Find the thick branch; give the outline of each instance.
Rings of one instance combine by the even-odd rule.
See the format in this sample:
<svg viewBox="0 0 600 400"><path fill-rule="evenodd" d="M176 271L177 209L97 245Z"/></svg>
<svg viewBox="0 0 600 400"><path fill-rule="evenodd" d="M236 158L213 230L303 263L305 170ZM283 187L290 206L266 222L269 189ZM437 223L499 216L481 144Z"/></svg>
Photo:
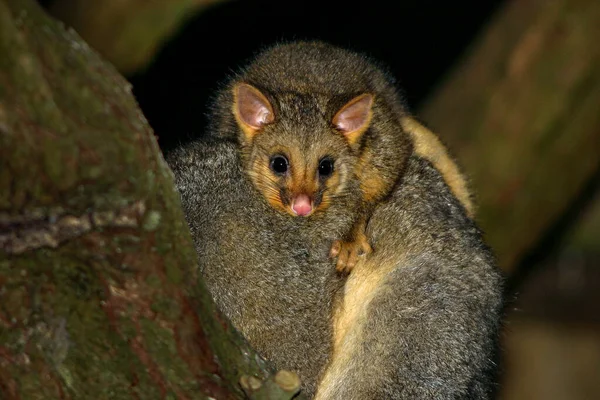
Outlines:
<svg viewBox="0 0 600 400"><path fill-rule="evenodd" d="M600 47L597 42L600 35L600 2L592 0L511 1L498 14L464 60L422 110L423 117L457 153L458 159L471 176L474 189L479 195L479 219L504 269L510 271L527 250L532 247L545 230L555 222L600 167Z"/></svg>
<svg viewBox="0 0 600 400"><path fill-rule="evenodd" d="M244 394L238 380L244 375L267 378L270 374L265 364L216 311L196 269L196 255L169 170L161 156L155 138L131 95L128 83L73 33L47 18L33 1L0 0L0 245L0 397L4 399L200 398L241 398Z"/></svg>

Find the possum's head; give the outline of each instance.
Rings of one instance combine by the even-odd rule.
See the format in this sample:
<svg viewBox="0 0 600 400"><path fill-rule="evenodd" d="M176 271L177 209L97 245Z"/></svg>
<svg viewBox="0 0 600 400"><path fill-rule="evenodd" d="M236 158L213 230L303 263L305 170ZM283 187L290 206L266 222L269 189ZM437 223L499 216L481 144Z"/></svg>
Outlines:
<svg viewBox="0 0 600 400"><path fill-rule="evenodd" d="M371 120L374 95L367 93L350 94L333 99L329 96L291 91L273 93L245 82L239 82L233 85L233 99L232 110L239 128L239 139L242 149L244 168L255 186L273 207L294 216L306 217L325 210L338 196L342 196L347 189L349 180L353 178L359 160L358 156L361 139Z"/></svg>

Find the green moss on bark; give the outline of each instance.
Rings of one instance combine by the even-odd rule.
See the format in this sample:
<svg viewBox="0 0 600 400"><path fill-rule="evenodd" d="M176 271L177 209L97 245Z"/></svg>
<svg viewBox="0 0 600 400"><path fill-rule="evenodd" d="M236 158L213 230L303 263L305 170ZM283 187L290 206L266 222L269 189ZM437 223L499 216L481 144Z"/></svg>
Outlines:
<svg viewBox="0 0 600 400"><path fill-rule="evenodd" d="M75 35L47 17L33 1L0 0L0 214L0 240L6 247L0 255L0 397L25 399L242 398L238 380L243 375L269 376L269 370L214 307L196 269L196 255L168 169L153 134L132 97L128 83Z"/></svg>

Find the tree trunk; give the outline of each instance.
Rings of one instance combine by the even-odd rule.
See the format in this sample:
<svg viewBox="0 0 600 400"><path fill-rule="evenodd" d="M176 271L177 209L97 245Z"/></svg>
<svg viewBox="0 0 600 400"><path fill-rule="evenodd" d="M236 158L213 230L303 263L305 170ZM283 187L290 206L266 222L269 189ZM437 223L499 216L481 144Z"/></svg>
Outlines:
<svg viewBox="0 0 600 400"><path fill-rule="evenodd" d="M73 31L68 32L47 17L32 0L0 0L0 248L0 399L141 399L242 398L245 394L238 383L244 374L257 377L243 379L250 393L271 371L216 310L196 268L196 255L168 167L162 157L152 132L133 99L129 85L111 66L101 60Z"/></svg>
<svg viewBox="0 0 600 400"><path fill-rule="evenodd" d="M523 256L560 217L600 169L600 15L600 3L596 0L512 0L500 11L466 57L422 109L422 117L449 145L472 180L472 186L479 195L478 218L504 269L510 272Z"/></svg>

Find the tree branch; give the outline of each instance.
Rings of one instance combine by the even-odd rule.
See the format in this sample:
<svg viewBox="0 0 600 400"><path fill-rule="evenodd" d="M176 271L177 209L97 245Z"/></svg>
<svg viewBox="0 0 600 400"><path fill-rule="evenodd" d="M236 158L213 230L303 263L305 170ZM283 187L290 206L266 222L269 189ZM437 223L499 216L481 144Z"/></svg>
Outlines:
<svg viewBox="0 0 600 400"><path fill-rule="evenodd" d="M215 308L196 268L196 253L175 192L172 175L162 157L152 132L134 101L129 84L71 31L67 32L46 16L32 0L0 0L0 259L0 397L7 399L196 398L244 398L239 381L244 374L264 381L272 375L267 365L254 353Z"/></svg>
<svg viewBox="0 0 600 400"><path fill-rule="evenodd" d="M461 163L471 176L473 189L480 195L478 216L490 244L496 250L501 266L510 272L523 256L579 195L589 180L600 167L600 48L597 44L600 33L600 3L594 0L568 0L551 1L535 0L531 1L511 1L499 12L465 59L457 67L422 110L423 117L456 152Z"/></svg>

